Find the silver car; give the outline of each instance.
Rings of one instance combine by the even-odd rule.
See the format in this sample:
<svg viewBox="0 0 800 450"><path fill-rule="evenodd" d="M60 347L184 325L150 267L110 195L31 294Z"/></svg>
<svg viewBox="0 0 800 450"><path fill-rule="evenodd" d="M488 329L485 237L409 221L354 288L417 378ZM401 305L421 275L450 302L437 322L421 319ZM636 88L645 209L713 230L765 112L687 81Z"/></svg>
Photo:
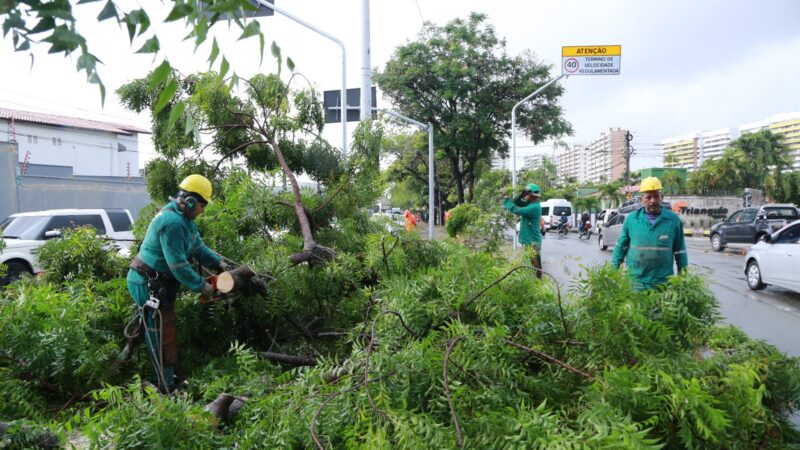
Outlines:
<svg viewBox="0 0 800 450"><path fill-rule="evenodd" d="M598 240L598 244L601 251L605 250L609 247L613 248L616 244L622 229L627 214L622 213L618 213L611 218L599 231Z"/></svg>
<svg viewBox="0 0 800 450"><path fill-rule="evenodd" d="M749 288L753 290L763 289L767 285L773 285L797 292L800 292L800 244L800 220L797 220L777 231L770 236L752 246L746 255L744 269Z"/></svg>

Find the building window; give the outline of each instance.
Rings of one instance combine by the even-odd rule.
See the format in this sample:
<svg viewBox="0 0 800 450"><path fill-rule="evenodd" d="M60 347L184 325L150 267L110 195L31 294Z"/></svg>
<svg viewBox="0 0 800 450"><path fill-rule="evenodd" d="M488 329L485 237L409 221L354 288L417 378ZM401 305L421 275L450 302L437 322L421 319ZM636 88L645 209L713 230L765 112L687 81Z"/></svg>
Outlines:
<svg viewBox="0 0 800 450"><path fill-rule="evenodd" d="M28 138L28 143L35 144L39 143L38 142L38 137L33 135L29 135Z"/></svg>

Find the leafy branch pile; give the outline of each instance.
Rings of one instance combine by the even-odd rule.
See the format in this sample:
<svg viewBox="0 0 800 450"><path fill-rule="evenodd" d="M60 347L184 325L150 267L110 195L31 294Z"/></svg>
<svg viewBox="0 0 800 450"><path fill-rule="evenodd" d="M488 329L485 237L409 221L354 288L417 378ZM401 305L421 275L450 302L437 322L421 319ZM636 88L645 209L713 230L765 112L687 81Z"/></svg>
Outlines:
<svg viewBox="0 0 800 450"><path fill-rule="evenodd" d="M348 448L791 448L798 445L798 436L787 420L800 398L800 365L766 343L751 340L735 327L718 325L717 303L696 274L674 278L666 290L647 294L635 293L622 275L606 266L591 268L568 295L537 279L526 266L515 266L493 254L470 249L454 242L427 242L410 235L392 236L359 216L325 228L317 239L337 250L337 258L325 266L292 265L286 257L303 242L295 234L276 239L255 232L242 240L236 258L276 277L266 296L199 306L189 294L178 301L182 370L189 380L187 393L165 398L140 384L150 369L143 350L128 365L117 362L124 341L121 330L132 309L121 277L68 279L60 282L23 280L4 290L0 302L0 396L0 422L6 424L3 445L26 447L46 432L62 442L121 448L299 447ZM262 210L244 207L238 190L259 189L253 180L236 179L222 187L227 199L212 205L201 225L213 246L233 223L261 228ZM222 422L202 408L224 391L245 401L236 418ZM275 360L275 354L298 357L292 363ZM60 245L80 243L76 236L66 238Z"/></svg>

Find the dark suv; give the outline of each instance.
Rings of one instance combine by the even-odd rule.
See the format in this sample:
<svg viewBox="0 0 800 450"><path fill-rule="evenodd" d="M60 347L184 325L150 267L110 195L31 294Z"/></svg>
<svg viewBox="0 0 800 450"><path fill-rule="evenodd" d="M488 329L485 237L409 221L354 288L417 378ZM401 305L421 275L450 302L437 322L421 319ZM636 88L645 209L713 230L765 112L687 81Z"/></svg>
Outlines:
<svg viewBox="0 0 800 450"><path fill-rule="evenodd" d="M800 215L797 208L790 204L772 204L754 208L746 208L735 212L724 221L712 226L710 240L713 251L722 251L726 245L731 243L754 244L765 235L769 235L786 224L799 219Z"/></svg>

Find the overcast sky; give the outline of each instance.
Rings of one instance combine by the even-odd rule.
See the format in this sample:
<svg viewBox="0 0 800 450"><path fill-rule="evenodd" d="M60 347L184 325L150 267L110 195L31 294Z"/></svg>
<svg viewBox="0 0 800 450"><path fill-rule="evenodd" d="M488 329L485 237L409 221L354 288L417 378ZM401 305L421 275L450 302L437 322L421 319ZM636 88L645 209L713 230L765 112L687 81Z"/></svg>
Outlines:
<svg viewBox="0 0 800 450"><path fill-rule="evenodd" d="M622 45L620 76L574 76L561 81L566 90L562 99L566 119L573 124L575 135L564 139L569 143L587 143L611 127L629 128L635 135L633 169L660 164L657 142L669 137L756 121L778 113L800 111L800 1L786 0L555 1L388 0L371 1L371 66L382 69L396 47L416 38L424 20L441 25L474 11L485 13L499 36L506 38L509 54L515 55L529 49L559 75L562 45ZM88 39L91 50L105 63L100 72L110 91L102 108L98 90L74 70L75 60L37 50L32 69L30 55L13 53L9 37L0 46L0 106L124 122L149 127L149 118L123 110L113 92L121 84L150 72L165 56L185 74L207 69L208 44L193 52L193 45L180 42L187 32L178 25L153 24L161 40L162 53L154 59L151 55L134 55L125 32L111 22L99 24L95 20L103 1L77 7L79 29ZM219 24L212 31L234 70L243 76L275 69L268 48L273 39L295 62L299 70L320 90L338 89L341 84L341 53L337 45L286 18L278 16L260 19L267 38L267 53L260 68L257 40L236 41L240 30ZM361 70L361 0L276 0L279 6L342 40L347 50L348 88L358 87ZM340 145L341 130L336 124L327 126L326 135L334 145ZM158 2L142 1L144 8L163 8L159 17L164 18L169 10ZM139 3L122 0L122 4L132 8Z"/></svg>

